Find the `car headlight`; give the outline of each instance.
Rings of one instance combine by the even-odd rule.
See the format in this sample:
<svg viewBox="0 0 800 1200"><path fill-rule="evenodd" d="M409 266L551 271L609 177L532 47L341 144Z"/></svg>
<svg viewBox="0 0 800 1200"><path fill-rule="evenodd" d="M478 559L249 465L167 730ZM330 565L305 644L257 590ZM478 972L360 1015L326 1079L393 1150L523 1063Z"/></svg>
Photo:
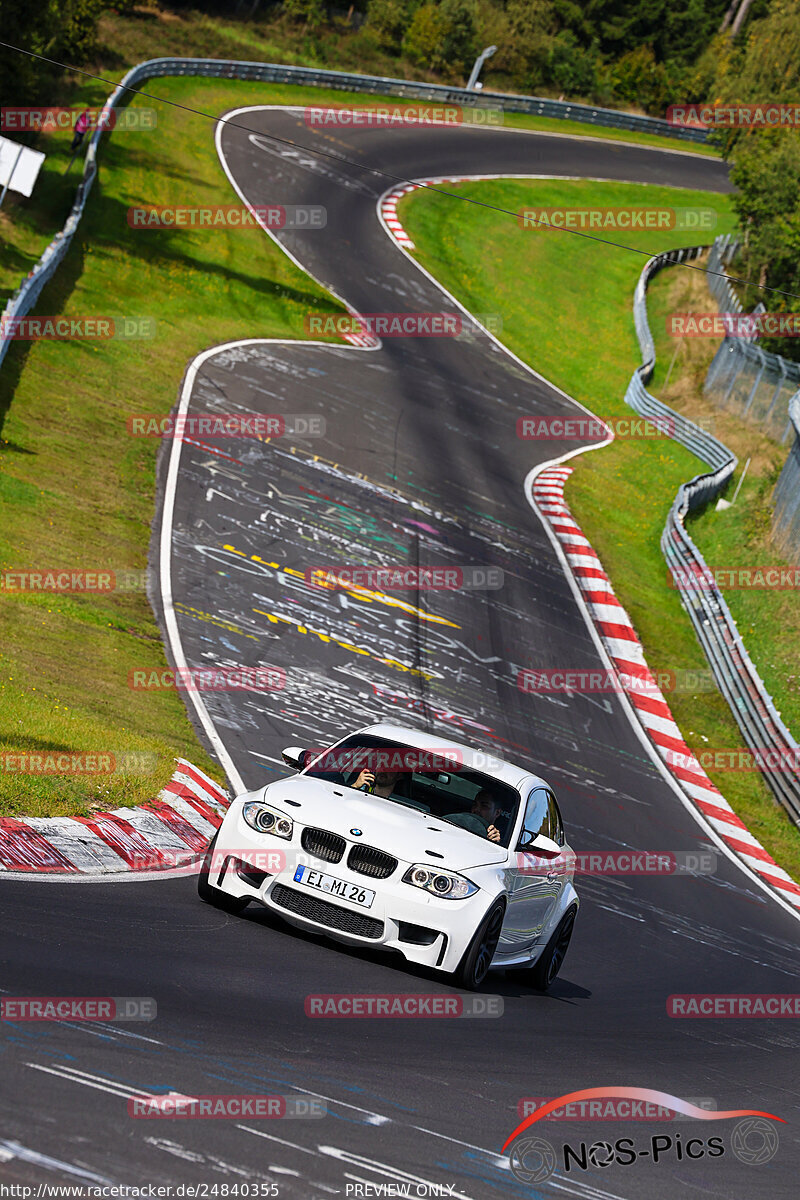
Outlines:
<svg viewBox="0 0 800 1200"><path fill-rule="evenodd" d="M417 864L410 867L403 877L403 881L412 885L423 889L440 898L451 899L461 899L472 895L479 890L477 886L465 877L451 872L440 870L433 870L426 865Z"/></svg>
<svg viewBox="0 0 800 1200"><path fill-rule="evenodd" d="M271 834L287 840L291 839L293 832L293 821L288 817L269 807L261 801L249 801L243 805L242 814L246 822L259 833Z"/></svg>

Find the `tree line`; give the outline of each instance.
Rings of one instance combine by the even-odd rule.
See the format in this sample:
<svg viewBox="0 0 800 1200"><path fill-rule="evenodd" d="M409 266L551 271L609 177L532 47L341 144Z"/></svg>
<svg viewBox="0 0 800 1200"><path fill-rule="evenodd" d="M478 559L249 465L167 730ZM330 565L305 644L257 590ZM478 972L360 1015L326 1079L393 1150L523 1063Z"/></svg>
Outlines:
<svg viewBox="0 0 800 1200"><path fill-rule="evenodd" d="M210 12L267 26L276 19L316 28L332 22L360 25L358 36L370 37L410 75L416 67L462 85L478 52L489 44L499 47L485 68L487 87L635 108L663 117L670 103L800 104L800 0L530 0L356 0L345 9L332 9L322 0L173 0L163 7ZM731 164L742 237L737 273L754 282L742 295L746 308L761 300L769 311L800 311L800 122L775 129L732 129L713 135ZM82 66L97 52L97 24L104 11L126 12L151 0L0 0L0 38L50 59ZM51 100L63 84L63 74L57 66L0 47L0 104L13 106ZM800 361L800 348L795 339L781 339L768 347Z"/></svg>

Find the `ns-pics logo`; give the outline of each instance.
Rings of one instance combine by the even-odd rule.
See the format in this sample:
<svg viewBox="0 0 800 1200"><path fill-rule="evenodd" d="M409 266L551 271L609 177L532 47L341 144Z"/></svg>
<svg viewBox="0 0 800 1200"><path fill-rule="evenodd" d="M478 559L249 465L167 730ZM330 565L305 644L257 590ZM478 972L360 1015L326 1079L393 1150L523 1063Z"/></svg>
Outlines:
<svg viewBox="0 0 800 1200"><path fill-rule="evenodd" d="M574 1102L610 1097L647 1102L700 1121L738 1120L732 1131L729 1149L739 1161L749 1166L756 1166L770 1161L777 1152L780 1143L774 1123L784 1120L773 1114L757 1110L709 1111L672 1095L651 1089L623 1087L596 1087L566 1094L544 1104L520 1123L503 1145L503 1152L509 1151L510 1170L521 1183L532 1184L544 1182L561 1168L565 1174L602 1169L614 1165L628 1167L639 1161L674 1162L719 1158L727 1153L723 1136L685 1137L678 1132L654 1134L644 1141L625 1136L612 1141L603 1139L575 1145L563 1142L560 1155L552 1143L535 1133L527 1132L534 1123Z"/></svg>

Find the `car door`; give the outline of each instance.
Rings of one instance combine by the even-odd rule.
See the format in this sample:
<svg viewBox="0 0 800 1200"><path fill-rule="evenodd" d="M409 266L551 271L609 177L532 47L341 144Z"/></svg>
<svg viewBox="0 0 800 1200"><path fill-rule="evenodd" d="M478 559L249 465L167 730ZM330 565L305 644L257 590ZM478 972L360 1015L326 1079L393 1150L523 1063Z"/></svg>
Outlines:
<svg viewBox="0 0 800 1200"><path fill-rule="evenodd" d="M567 864L563 856L557 858L541 856L530 852L518 851L511 847L511 863L506 869L508 905L497 957L517 957L526 953L537 943L560 897L568 875ZM555 798L551 790L539 784L531 789L526 799L521 834L529 833L533 838L541 834L551 838L560 846L564 845L563 825Z"/></svg>

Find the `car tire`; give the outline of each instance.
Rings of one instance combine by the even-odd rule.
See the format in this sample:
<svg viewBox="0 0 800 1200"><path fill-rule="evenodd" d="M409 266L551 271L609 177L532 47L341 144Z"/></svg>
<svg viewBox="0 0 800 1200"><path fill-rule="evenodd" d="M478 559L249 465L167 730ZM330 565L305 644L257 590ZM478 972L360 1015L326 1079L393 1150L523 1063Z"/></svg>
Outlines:
<svg viewBox="0 0 800 1200"><path fill-rule="evenodd" d="M198 876L198 894L203 901L229 914L235 915L243 911L251 901L247 898L232 897L210 883L209 876L212 864L214 851L218 833L211 840Z"/></svg>
<svg viewBox="0 0 800 1200"><path fill-rule="evenodd" d="M500 899L493 904L477 929L453 977L456 984L465 990L475 991L481 984L486 976L497 946L502 928L506 905L504 900Z"/></svg>
<svg viewBox="0 0 800 1200"><path fill-rule="evenodd" d="M561 968L570 943L577 911L577 906L572 906L562 918L542 954L530 972L532 986L542 992L547 991L555 980Z"/></svg>

